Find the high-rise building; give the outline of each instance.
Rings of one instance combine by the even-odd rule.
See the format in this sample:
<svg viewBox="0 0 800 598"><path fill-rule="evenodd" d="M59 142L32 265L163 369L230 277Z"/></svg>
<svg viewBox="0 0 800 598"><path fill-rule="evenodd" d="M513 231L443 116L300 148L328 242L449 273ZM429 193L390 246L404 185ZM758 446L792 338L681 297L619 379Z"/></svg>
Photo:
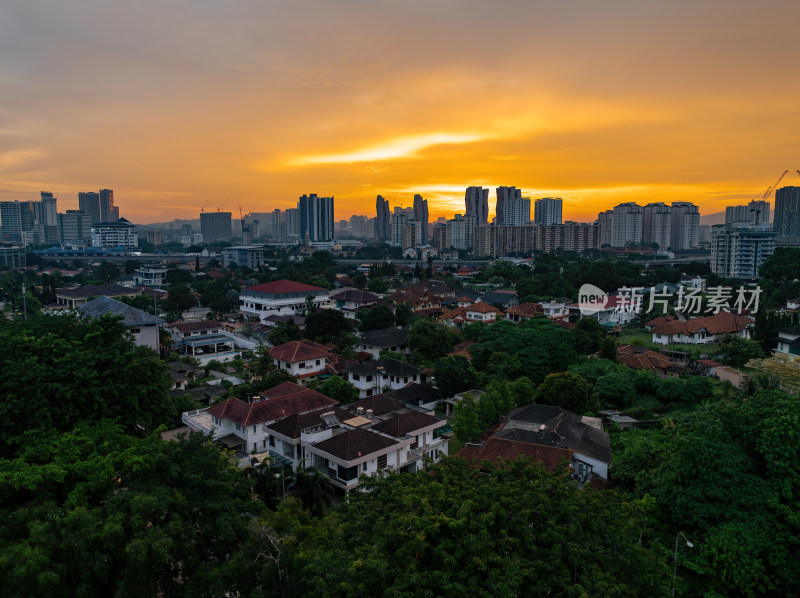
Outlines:
<svg viewBox="0 0 800 598"><path fill-rule="evenodd" d="M524 226L486 225L476 226L474 230L473 257L505 257L511 255L525 256L535 249L536 235L536 225L529 224Z"/></svg>
<svg viewBox="0 0 800 598"><path fill-rule="evenodd" d="M350 236L359 239L368 239L373 237L376 226L373 219L363 215L352 215L349 221Z"/></svg>
<svg viewBox="0 0 800 598"><path fill-rule="evenodd" d="M534 224L547 225L562 224L562 198L542 198L535 201L534 206Z"/></svg>
<svg viewBox="0 0 800 598"><path fill-rule="evenodd" d="M626 202L615 206L612 213L611 224L611 238L610 245L613 247L623 247L633 244L640 244L642 237L642 208L638 204L631 202Z"/></svg>
<svg viewBox="0 0 800 598"><path fill-rule="evenodd" d="M688 202L672 202L671 207L672 219L671 250L676 251L691 249L698 247L699 235L699 226L700 218L698 206Z"/></svg>
<svg viewBox="0 0 800 598"><path fill-rule="evenodd" d="M473 248L475 229L477 223L475 215L467 215L455 214L453 219L447 221L446 232L447 246L454 249L467 250Z"/></svg>
<svg viewBox="0 0 800 598"><path fill-rule="evenodd" d="M451 249L447 243L447 225L436 222L433 227L432 242L430 244L440 252Z"/></svg>
<svg viewBox="0 0 800 598"><path fill-rule="evenodd" d="M497 225L504 226L522 226L531 223L531 202L529 198L514 197L505 201L504 208L504 221Z"/></svg>
<svg viewBox="0 0 800 598"><path fill-rule="evenodd" d="M119 218L119 208L115 207L114 200L114 192L110 189L100 189L99 193L100 215L100 222L116 222Z"/></svg>
<svg viewBox="0 0 800 598"><path fill-rule="evenodd" d="M391 219L389 202L380 195L378 195L376 202L375 237L378 242L387 242L391 241L392 236Z"/></svg>
<svg viewBox="0 0 800 598"><path fill-rule="evenodd" d="M598 226L598 235L599 237L598 242L601 248L602 246L611 246L613 222L613 210L606 210L598 214L597 222Z"/></svg>
<svg viewBox="0 0 800 598"><path fill-rule="evenodd" d="M795 244L800 236L800 187L789 186L777 190L775 194L774 229L780 244L786 243Z"/></svg>
<svg viewBox="0 0 800 598"><path fill-rule="evenodd" d="M283 212L286 229L286 237L291 240L300 239L300 232L301 228L300 223L300 210L297 208L288 208Z"/></svg>
<svg viewBox="0 0 800 598"><path fill-rule="evenodd" d="M495 224L500 225L512 224L506 216L507 206L514 200L521 200L521 190L514 187L501 186L496 188L496 211ZM530 203L528 200L528 220L530 220Z"/></svg>
<svg viewBox="0 0 800 598"><path fill-rule="evenodd" d="M427 200L423 199L421 195L417 194L414 197L413 207L417 230L417 236L420 244L428 244L428 221L429 219L428 204Z"/></svg>
<svg viewBox="0 0 800 598"><path fill-rule="evenodd" d="M115 222L100 223L92 227L91 232L92 246L100 248L133 247L138 247L138 235L134 225L124 218L120 218Z"/></svg>
<svg viewBox="0 0 800 598"><path fill-rule="evenodd" d="M231 212L202 212L200 215L201 232L204 242L223 241L230 241L232 237L232 216Z"/></svg>
<svg viewBox="0 0 800 598"><path fill-rule="evenodd" d="M334 197L319 197L315 194L301 196L297 204L300 218L300 236L301 242L307 238L312 242L324 242L333 241L335 237L334 228Z"/></svg>
<svg viewBox="0 0 800 598"><path fill-rule="evenodd" d="M413 208L405 208L395 207L391 217L391 238L390 242L393 247L402 247L404 238L406 233L405 229L408 222L413 220Z"/></svg>
<svg viewBox="0 0 800 598"><path fill-rule="evenodd" d="M43 191L41 194L41 215L39 221L40 233L40 237L43 243L59 243L59 229L57 209L57 200L52 193Z"/></svg>
<svg viewBox="0 0 800 598"><path fill-rule="evenodd" d="M465 206L466 210L465 215L470 216L475 216L477 224L484 224L488 222L488 199L489 189L476 186L471 186L466 189L465 198Z"/></svg>
<svg viewBox="0 0 800 598"><path fill-rule="evenodd" d="M727 206L725 213L725 224L740 222L747 222L758 225L770 223L770 205L768 201L756 201L754 200L745 205Z"/></svg>
<svg viewBox="0 0 800 598"><path fill-rule="evenodd" d="M757 226L741 222L721 225L712 226L711 257L711 271L719 276L727 278L738 278L752 280L758 279L760 266L774 252L776 234L766 225Z"/></svg>
<svg viewBox="0 0 800 598"><path fill-rule="evenodd" d="M21 243L23 240L23 233L28 233L35 232L37 237L38 235L34 211L34 202L5 201L0 203L0 240L7 243Z"/></svg>
<svg viewBox="0 0 800 598"><path fill-rule="evenodd" d="M598 248L599 232L599 227L597 223L581 223L569 221L562 224L546 225L536 225L535 244L535 249L548 253L559 250L580 252Z"/></svg>
<svg viewBox="0 0 800 598"><path fill-rule="evenodd" d="M91 228L92 224L88 215L79 210L67 210L66 213L58 214L59 243L82 242L88 242L91 238Z"/></svg>
<svg viewBox="0 0 800 598"><path fill-rule="evenodd" d="M672 238L672 214L670 206L662 202L646 204L642 210L642 243L647 244L656 244L659 250L666 250L671 246Z"/></svg>
<svg viewBox="0 0 800 598"><path fill-rule="evenodd" d="M99 193L95 192L79 192L79 210L87 214L91 224L95 224L101 222L100 197Z"/></svg>

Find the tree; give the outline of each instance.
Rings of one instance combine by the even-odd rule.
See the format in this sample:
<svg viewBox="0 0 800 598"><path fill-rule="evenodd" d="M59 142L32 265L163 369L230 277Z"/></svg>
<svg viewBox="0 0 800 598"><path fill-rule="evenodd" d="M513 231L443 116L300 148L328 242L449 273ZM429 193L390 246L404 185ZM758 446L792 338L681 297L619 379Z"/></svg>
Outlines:
<svg viewBox="0 0 800 598"><path fill-rule="evenodd" d="M480 376L465 357L460 355L454 356L446 356L439 359L434 366L433 374L437 387L445 397L451 397L458 393L480 386Z"/></svg>
<svg viewBox="0 0 800 598"><path fill-rule="evenodd" d="M372 276L369 280L367 286L368 290L373 293L382 294L388 292L388 284L384 278Z"/></svg>
<svg viewBox="0 0 800 598"><path fill-rule="evenodd" d="M597 402L591 385L582 377L566 372L549 374L537 388L534 398L536 403L559 406L569 411L580 414L595 411L597 407Z"/></svg>
<svg viewBox="0 0 800 598"><path fill-rule="evenodd" d="M559 475L549 474L538 465L516 460L496 467L485 465L487 473L479 476L464 459L448 459L416 474L368 478L362 482L363 492L351 493L338 512L338 523L313 540L309 538L306 546L317 546L316 550L301 549L291 553L295 559L287 577L300 580L296 595L385 596L435 595L450 596L638 595L669 596L671 573L660 545L651 545L652 531L642 523L642 510L638 503L627 503L613 491L606 493L582 491ZM303 537L300 525L296 537Z"/></svg>
<svg viewBox="0 0 800 598"><path fill-rule="evenodd" d="M103 261L100 264L93 268L92 273L92 279L100 281L104 283L108 283L112 280L118 278L121 274L120 268L111 262Z"/></svg>
<svg viewBox="0 0 800 598"><path fill-rule="evenodd" d="M69 431L81 420L96 421L117 416L128 431L150 430L171 420L175 412L169 392L172 385L166 366L150 348L134 346L119 318L105 316L99 319L82 319L73 314L36 315L26 320L0 320L0 345L5 349L0 356L0 397L0 452L9 450L9 440L24 430L32 429Z"/></svg>
<svg viewBox="0 0 800 598"><path fill-rule="evenodd" d="M333 376L322 382L319 388L319 392L343 404L351 403L359 399L359 392L357 388L339 376Z"/></svg>
<svg viewBox="0 0 800 598"><path fill-rule="evenodd" d="M796 247L776 247L773 253L764 261L759 270L760 276L770 281L777 286L781 284L788 283L800 279L800 248Z"/></svg>
<svg viewBox="0 0 800 598"><path fill-rule="evenodd" d="M280 345L291 341L298 340L301 336L300 330L294 320L288 320L284 322L279 322L272 327L268 334L269 341L274 346Z"/></svg>
<svg viewBox="0 0 800 598"><path fill-rule="evenodd" d="M395 314L396 324L399 326L404 326L413 324L417 319L410 305L405 302L398 304L395 310Z"/></svg>
<svg viewBox="0 0 800 598"><path fill-rule="evenodd" d="M18 458L0 462L0 536L3 540L3 554L0 558L0 575L4 580L3 595L91 596L156 595L225 595L231 586L224 579L225 563L246 539L250 517L258 511L258 504L250 500L250 485L225 452L202 435L194 435L179 441L165 442L156 434L140 439L125 434L121 427L104 419L90 424L84 424L65 434L30 432L24 436Z"/></svg>
<svg viewBox="0 0 800 598"><path fill-rule="evenodd" d="M720 343L720 354L717 356L726 363L738 368L741 367L751 359L757 359L765 356L759 342L746 339L733 335L726 335Z"/></svg>
<svg viewBox="0 0 800 598"><path fill-rule="evenodd" d="M188 286L184 284L177 284L170 287L167 298L163 300L162 307L169 312L180 312L199 305L197 300Z"/></svg>
<svg viewBox="0 0 800 598"><path fill-rule="evenodd" d="M616 361L617 355L617 348L616 344L612 338L606 335L602 340L600 348L600 358L607 359L612 361Z"/></svg>
<svg viewBox="0 0 800 598"><path fill-rule="evenodd" d="M323 344L330 343L334 343L338 344L350 334L353 328L353 322L345 317L342 311L330 309L324 309L309 313L306 317L306 324L305 337L310 340Z"/></svg>
<svg viewBox="0 0 800 598"><path fill-rule="evenodd" d="M446 325L437 321L425 319L419 319L411 327L408 334L408 344L412 351L418 352L423 359L427 361L434 361L442 357L452 350L455 340L454 334Z"/></svg>
<svg viewBox="0 0 800 598"><path fill-rule="evenodd" d="M329 478L315 469L307 469L299 468L297 472L295 487L293 493L296 498L300 501L304 508L314 515L319 517L324 515L325 511L330 507L334 490Z"/></svg>
<svg viewBox="0 0 800 598"><path fill-rule="evenodd" d="M167 270L165 277L166 282L171 285L180 284L188 284L192 282L193 278L192 274L187 270L181 268L173 267Z"/></svg>
<svg viewBox="0 0 800 598"><path fill-rule="evenodd" d="M569 332L572 334L575 348L582 354L589 354L594 353L600 350L602 346L603 340L606 336L605 331L596 319L589 317L582 317Z"/></svg>
<svg viewBox="0 0 800 598"><path fill-rule="evenodd" d="M620 370L618 371L612 371L600 377L595 384L595 388L598 399L603 406L610 405L616 408L621 409L631 406L637 397L637 390L632 375L628 371Z"/></svg>
<svg viewBox="0 0 800 598"><path fill-rule="evenodd" d="M570 365L578 361L578 355L573 347L572 337L569 332L548 320L534 318L518 324L507 321L500 321L486 327L481 333L477 344L471 346L469 350L475 364L484 368L493 353L498 352L514 355L518 358L525 376L529 377L535 384L540 384L548 374L565 371Z"/></svg>
<svg viewBox="0 0 800 598"><path fill-rule="evenodd" d="M367 309L358 312L357 317L360 323L361 330L365 332L375 330L389 328L395 325L395 317L394 313L388 306L379 304Z"/></svg>

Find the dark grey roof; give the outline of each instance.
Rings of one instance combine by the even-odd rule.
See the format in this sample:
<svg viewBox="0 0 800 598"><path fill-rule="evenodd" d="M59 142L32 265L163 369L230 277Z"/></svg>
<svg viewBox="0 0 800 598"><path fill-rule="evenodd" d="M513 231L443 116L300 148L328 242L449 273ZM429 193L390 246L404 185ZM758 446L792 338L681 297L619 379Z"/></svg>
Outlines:
<svg viewBox="0 0 800 598"><path fill-rule="evenodd" d="M509 421L493 436L537 444L571 449L598 459L607 463L611 462L612 453L608 433L581 422L581 416L556 406L530 404L516 409L509 414Z"/></svg>
<svg viewBox="0 0 800 598"><path fill-rule="evenodd" d="M90 301L78 308L85 316L97 318L107 315L122 316L124 324L129 327L140 325L148 325L165 323L164 321L156 316L106 296L101 296Z"/></svg>
<svg viewBox="0 0 800 598"><path fill-rule="evenodd" d="M492 304L500 304L505 306L511 303L517 302L517 298L516 294L493 291L486 291L481 297L481 301Z"/></svg>
<svg viewBox="0 0 800 598"><path fill-rule="evenodd" d="M774 332L780 333L784 333L790 335L800 335L800 325L793 325L795 326L784 327L775 329Z"/></svg>
<svg viewBox="0 0 800 598"><path fill-rule="evenodd" d="M353 374L366 375L374 375L379 372L379 368L383 368L383 373L397 377L403 377L423 374L422 370L402 361L388 358L374 361L368 361L352 365L345 368L345 371Z"/></svg>
<svg viewBox="0 0 800 598"><path fill-rule="evenodd" d="M355 428L316 443L313 445L318 449L345 461L353 461L374 453L397 445L398 441L361 428Z"/></svg>
<svg viewBox="0 0 800 598"><path fill-rule="evenodd" d="M405 403L392 397L387 393L370 396L355 402L345 405L345 408L357 414L358 406L366 410L372 410L374 416L379 416L399 409L406 408Z"/></svg>
<svg viewBox="0 0 800 598"><path fill-rule="evenodd" d="M385 433L398 438L401 438L411 433L426 427L440 423L444 425L444 420L420 411L410 411L402 413L398 413L387 419L374 425L372 430Z"/></svg>
<svg viewBox="0 0 800 598"><path fill-rule="evenodd" d="M86 284L73 288L65 288L57 289L56 295L73 298L84 298L92 296L98 297L103 296L135 295L139 293L134 289L115 284L97 285Z"/></svg>
<svg viewBox="0 0 800 598"><path fill-rule="evenodd" d="M438 389L424 384L412 383L402 388L389 391L386 393L389 397L409 403L417 406L421 404L430 403L442 399L442 395Z"/></svg>
<svg viewBox="0 0 800 598"><path fill-rule="evenodd" d="M361 343L365 345L384 348L401 345L407 343L408 327L393 327L391 328L383 329L367 332L362 336Z"/></svg>

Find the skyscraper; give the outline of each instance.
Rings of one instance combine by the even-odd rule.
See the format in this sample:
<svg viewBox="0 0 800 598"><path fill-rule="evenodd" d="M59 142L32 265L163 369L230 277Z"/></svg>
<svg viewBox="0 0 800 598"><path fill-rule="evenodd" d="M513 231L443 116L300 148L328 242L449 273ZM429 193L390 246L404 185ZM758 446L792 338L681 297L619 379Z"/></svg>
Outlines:
<svg viewBox="0 0 800 598"><path fill-rule="evenodd" d="M298 203L300 219L300 236L301 242L307 238L312 242L326 242L334 240L334 197L319 197L315 194L301 196Z"/></svg>
<svg viewBox="0 0 800 598"><path fill-rule="evenodd" d="M766 225L750 225L744 222L712 226L711 257L711 269L716 275L728 278L757 279L760 266L774 252L776 234Z"/></svg>
<svg viewBox="0 0 800 598"><path fill-rule="evenodd" d="M224 241L230 241L232 236L232 225L231 212L202 212L200 215L201 233L203 238L203 242Z"/></svg>
<svg viewBox="0 0 800 598"><path fill-rule="evenodd" d="M488 222L488 199L489 189L476 186L471 186L466 189L465 198L465 204L466 210L465 215L470 216L475 216L478 225L484 224Z"/></svg>
<svg viewBox="0 0 800 598"><path fill-rule="evenodd" d="M95 224L101 222L100 203L100 198L99 193L93 192L79 192L79 210L85 213L89 219L91 224Z"/></svg>
<svg viewBox="0 0 800 598"><path fill-rule="evenodd" d="M100 216L100 222L116 222L119 218L119 209L114 204L114 192L110 189L101 189L99 192Z"/></svg>
<svg viewBox="0 0 800 598"><path fill-rule="evenodd" d="M800 237L800 187L789 186L777 190L775 196L774 225L774 230L781 242Z"/></svg>
<svg viewBox="0 0 800 598"><path fill-rule="evenodd" d="M633 202L626 202L615 206L612 213L610 246L615 247L624 247L630 244L637 244L641 243L642 237L642 207Z"/></svg>
<svg viewBox="0 0 800 598"><path fill-rule="evenodd" d="M544 225L562 224L562 198L542 198L535 201L534 208L534 223Z"/></svg>
<svg viewBox="0 0 800 598"><path fill-rule="evenodd" d="M739 222L747 222L758 225L770 223L770 205L768 201L752 201L745 205L727 206L725 213L725 224Z"/></svg>
<svg viewBox="0 0 800 598"><path fill-rule="evenodd" d="M700 218L698 206L688 202L672 202L671 207L672 217L671 250L676 251L694 248L698 246L699 234L699 224Z"/></svg>
<svg viewBox="0 0 800 598"><path fill-rule="evenodd" d="M507 207L505 206L515 199L521 200L521 190L514 187L509 187L501 186L496 188L496 212L495 225L502 225L511 224L506 217ZM530 212L529 199L528 201L528 216Z"/></svg>
<svg viewBox="0 0 800 598"><path fill-rule="evenodd" d="M672 238L672 214L670 206L662 202L646 204L642 211L642 243L649 244L656 243L659 250L666 250L671 246Z"/></svg>
<svg viewBox="0 0 800 598"><path fill-rule="evenodd" d="M34 202L5 201L0 203L0 240L4 242L19 243L23 241L23 232L30 232L35 230Z"/></svg>
<svg viewBox="0 0 800 598"><path fill-rule="evenodd" d="M416 221L417 233L417 238L421 244L428 244L428 221L429 217L427 200L423 199L421 195L417 194L414 197L413 210L414 208L414 220Z"/></svg>
<svg viewBox="0 0 800 598"><path fill-rule="evenodd" d="M413 220L413 209L409 208L403 209L404 208L395 207L391 217L391 245L397 247L402 247L406 229L406 227L409 221Z"/></svg>
<svg viewBox="0 0 800 598"><path fill-rule="evenodd" d="M58 216L57 211L57 200L52 193L43 191L41 194L41 216L39 221L40 233L40 238L44 243L59 242Z"/></svg>
<svg viewBox="0 0 800 598"><path fill-rule="evenodd" d="M389 202L380 195L378 195L376 202L376 214L375 237L378 242L387 242L391 240L392 234L390 215Z"/></svg>

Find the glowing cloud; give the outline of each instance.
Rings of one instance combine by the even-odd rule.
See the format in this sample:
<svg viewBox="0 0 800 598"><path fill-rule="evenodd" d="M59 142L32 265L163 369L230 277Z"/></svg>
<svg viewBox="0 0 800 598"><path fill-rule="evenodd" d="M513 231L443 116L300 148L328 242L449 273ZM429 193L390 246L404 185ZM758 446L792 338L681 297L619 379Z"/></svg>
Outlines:
<svg viewBox="0 0 800 598"><path fill-rule="evenodd" d="M290 163L298 166L316 164L325 164L366 162L400 158L410 158L420 151L432 146L447 144L469 143L481 140L482 136L475 134L431 133L419 135L394 138L383 143L362 148L351 152L312 156L303 156L292 159Z"/></svg>

